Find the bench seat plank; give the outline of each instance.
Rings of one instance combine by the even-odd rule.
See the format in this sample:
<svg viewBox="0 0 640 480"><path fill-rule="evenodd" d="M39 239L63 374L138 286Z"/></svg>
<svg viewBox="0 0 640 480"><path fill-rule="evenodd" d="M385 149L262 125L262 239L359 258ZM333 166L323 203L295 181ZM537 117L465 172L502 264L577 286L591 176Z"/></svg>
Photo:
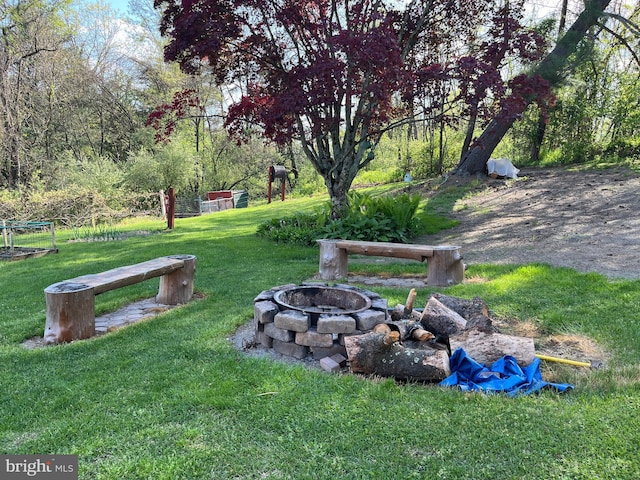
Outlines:
<svg viewBox="0 0 640 480"><path fill-rule="evenodd" d="M405 244L386 242L372 242L344 240L337 240L335 246L346 250L351 253L374 256L384 256L389 257L411 259L423 262L426 258L433 256L434 247L425 245L411 244Z"/></svg>
<svg viewBox="0 0 640 480"><path fill-rule="evenodd" d="M184 260L170 257L162 257L132 265L117 268L107 271L95 274L90 274L78 277L67 281L72 283L83 284L92 287L95 295L114 289L139 283L147 279L162 276L184 267Z"/></svg>

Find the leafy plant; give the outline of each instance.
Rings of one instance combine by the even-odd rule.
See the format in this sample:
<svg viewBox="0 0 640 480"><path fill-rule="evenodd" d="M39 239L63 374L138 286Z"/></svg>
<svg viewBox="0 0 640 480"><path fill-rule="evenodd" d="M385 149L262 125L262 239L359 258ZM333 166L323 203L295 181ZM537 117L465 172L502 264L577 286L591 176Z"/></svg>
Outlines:
<svg viewBox="0 0 640 480"><path fill-rule="evenodd" d="M280 219L273 219L260 225L257 230L258 235L276 242L304 245L314 245L317 238L337 238L368 241L405 242L423 231L423 224L417 216L417 212L421 199L419 195L402 194L397 196L383 196L375 197L365 192L350 191L349 196L349 208L339 220L330 220L330 205L326 204L324 209L314 214L300 214Z"/></svg>
<svg viewBox="0 0 640 480"><path fill-rule="evenodd" d="M330 223L324 228L322 233L324 238L338 238L354 240L373 241L393 241L397 238L394 234L393 223L390 219L379 214L372 216L361 215L334 221Z"/></svg>
<svg viewBox="0 0 640 480"><path fill-rule="evenodd" d="M276 219L272 219L259 225L256 232L258 236L269 239L277 243L285 243L310 246L315 244L315 240L319 238L319 222L322 222L322 215L298 213L292 216Z"/></svg>

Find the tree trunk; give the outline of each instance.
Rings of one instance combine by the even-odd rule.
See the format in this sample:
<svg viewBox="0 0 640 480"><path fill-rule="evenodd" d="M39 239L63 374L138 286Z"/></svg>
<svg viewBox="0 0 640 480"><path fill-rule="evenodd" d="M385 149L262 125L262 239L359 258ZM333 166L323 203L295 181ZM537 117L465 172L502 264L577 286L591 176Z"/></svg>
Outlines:
<svg viewBox="0 0 640 480"><path fill-rule="evenodd" d="M329 195L331 206L331 219L336 220L343 217L349 204L348 193L354 179L358 172L367 162L362 161L363 151L367 149L359 146L355 149L356 139L352 127L341 139L337 132L328 139L323 137L314 139L315 145L302 139L301 145L304 153L318 173L322 176Z"/></svg>
<svg viewBox="0 0 640 480"><path fill-rule="evenodd" d="M2 67L2 72L0 72L0 103L3 113L3 119L2 132L4 139L2 147L2 153L6 160L6 166L0 168L0 179L3 175L6 179L6 186L13 188L17 186L19 182L21 174L20 161L20 139L22 134L20 130L19 117L19 94L17 85L11 85L10 74L5 67Z"/></svg>
<svg viewBox="0 0 640 480"><path fill-rule="evenodd" d="M545 57L537 68L532 72L532 76L538 75L547 80L552 88L556 86L562 82L565 68L569 57L576 49L579 43L583 39L589 28L595 24L611 0L588 0L583 11L572 25L558 42L553 50ZM515 118L508 120L500 121L493 119L485 129L474 145L460 161L452 174L469 175L483 172L487 161L504 136L515 122ZM535 100L535 96L527 99L529 104Z"/></svg>
<svg viewBox="0 0 640 480"><path fill-rule="evenodd" d="M538 118L535 135L532 142L531 156L533 161L537 163L540 159L540 153L544 139L546 131L546 119L544 113L540 111Z"/></svg>
<svg viewBox="0 0 640 480"><path fill-rule="evenodd" d="M347 210L349 204L348 199L348 192L351 184L345 186L340 182L336 182L331 179L324 179L327 186L331 204L331 219L336 220L342 217Z"/></svg>
<svg viewBox="0 0 640 480"><path fill-rule="evenodd" d="M322 164L315 164L316 169L322 176L327 187L331 203L331 219L336 220L343 217L347 210L349 205L348 193L355 178L362 165L362 153L357 151L350 151L354 150L348 146L355 141L349 142L343 141L342 145L334 147L333 152L333 160Z"/></svg>
<svg viewBox="0 0 640 480"><path fill-rule="evenodd" d="M538 120L536 131L532 143L531 156L533 161L537 163L540 159L540 154L546 131L547 120L544 111L539 111ZM558 29L557 40L559 41L562 37L565 28L568 6L568 0L563 0L562 3L561 12Z"/></svg>
<svg viewBox="0 0 640 480"><path fill-rule="evenodd" d="M371 333L367 334L345 337L345 345L350 363L350 367L353 372L372 374L404 380L437 382L442 380L450 374L449 358L447 352L440 350L406 348L396 341L388 341L399 337L398 332L384 333Z"/></svg>
<svg viewBox="0 0 640 480"><path fill-rule="evenodd" d="M463 145L461 151L461 160L466 155L473 139L473 136L475 129L477 118L477 114L472 113L467 125L467 128Z"/></svg>

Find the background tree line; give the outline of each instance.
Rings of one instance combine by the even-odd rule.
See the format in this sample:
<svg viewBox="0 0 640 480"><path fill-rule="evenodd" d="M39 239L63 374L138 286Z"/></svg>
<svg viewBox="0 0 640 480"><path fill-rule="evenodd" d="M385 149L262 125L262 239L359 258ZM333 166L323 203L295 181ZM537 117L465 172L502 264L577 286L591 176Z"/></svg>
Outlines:
<svg viewBox="0 0 640 480"><path fill-rule="evenodd" d="M257 130L242 145L229 138L223 126L223 116L231 98L239 96L247 87L249 77L221 85L213 72L193 76L180 72L176 65L163 63L164 39L159 35L160 11L154 10L152 0L130 0L127 16L111 11L105 4L64 0L0 0L0 218L48 217L70 224L87 220L84 215L69 216L70 205L83 205L108 217L127 214L130 209L147 210L153 208L155 191L173 186L181 195L198 196L211 189L247 189L253 198L265 195L267 169L270 164L286 164L291 172L290 188L304 195L324 190L323 183L294 142L279 149L264 142ZM496 156L508 156L516 164L566 164L602 158L617 162L640 158L640 62L638 58L638 6L615 3L590 30L580 44L555 93L557 100L544 116L536 106L528 108L496 150ZM489 98L472 106L452 105L446 115L419 116L385 132L369 165L359 173L359 182L400 180L409 168L414 178L426 178L453 169L473 137L483 130ZM524 20L552 45L580 13L584 3L569 1ZM474 26L475 39L450 38L434 52L444 61L462 49L481 44L491 22ZM149 124L150 114L163 105L182 112L174 118L162 118L170 132L170 141L157 141L156 132ZM452 81L413 99L416 106L459 95L460 84ZM523 68L521 64L506 62L502 67L507 77ZM184 91L193 92L197 105L178 95Z"/></svg>

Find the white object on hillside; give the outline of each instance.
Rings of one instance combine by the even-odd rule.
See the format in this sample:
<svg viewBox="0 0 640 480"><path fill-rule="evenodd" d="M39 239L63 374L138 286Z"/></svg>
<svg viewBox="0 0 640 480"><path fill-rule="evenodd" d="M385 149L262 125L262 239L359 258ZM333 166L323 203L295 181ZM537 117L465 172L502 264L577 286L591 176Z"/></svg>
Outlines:
<svg viewBox="0 0 640 480"><path fill-rule="evenodd" d="M487 161L487 172L489 176L497 177L497 176L513 178L514 180L517 176L519 169L514 166L509 159L505 158L501 158L495 159L492 158Z"/></svg>

